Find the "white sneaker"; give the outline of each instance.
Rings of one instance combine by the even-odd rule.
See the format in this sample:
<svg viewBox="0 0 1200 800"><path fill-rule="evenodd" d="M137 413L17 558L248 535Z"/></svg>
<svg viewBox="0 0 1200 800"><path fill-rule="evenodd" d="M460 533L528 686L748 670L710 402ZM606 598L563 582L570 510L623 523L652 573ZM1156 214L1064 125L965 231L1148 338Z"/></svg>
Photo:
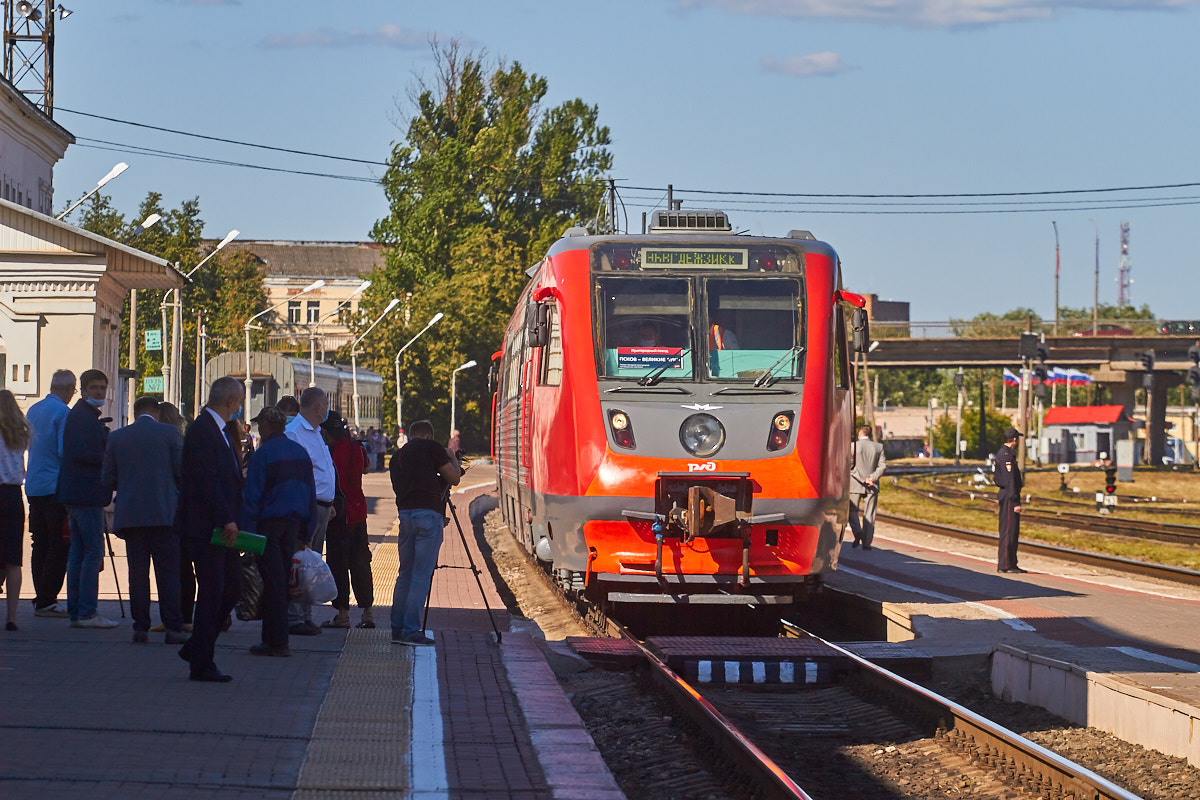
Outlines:
<svg viewBox="0 0 1200 800"><path fill-rule="evenodd" d="M78 620L78 627L85 628L111 628L118 627L119 623L108 619L97 613L94 617Z"/></svg>

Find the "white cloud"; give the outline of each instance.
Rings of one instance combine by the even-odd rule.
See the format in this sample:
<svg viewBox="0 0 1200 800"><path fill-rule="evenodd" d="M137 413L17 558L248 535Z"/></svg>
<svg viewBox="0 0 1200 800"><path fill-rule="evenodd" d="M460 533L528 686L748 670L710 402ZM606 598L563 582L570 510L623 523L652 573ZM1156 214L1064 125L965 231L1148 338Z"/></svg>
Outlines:
<svg viewBox="0 0 1200 800"><path fill-rule="evenodd" d="M791 18L862 21L932 28L963 27L1052 19L1065 9L1140 11L1161 11L1199 5L1200 0L675 0L683 8L715 7L735 14Z"/></svg>
<svg viewBox="0 0 1200 800"><path fill-rule="evenodd" d="M429 33L401 27L387 22L372 30L353 28L341 31L326 27L314 30L289 34L274 34L265 38L262 43L267 47L284 49L352 47L357 46L379 46L406 49L422 49L427 47L432 35Z"/></svg>
<svg viewBox="0 0 1200 800"><path fill-rule="evenodd" d="M762 67L765 71L782 75L802 77L828 77L856 69L845 64L838 53L830 52L818 53L781 59L766 57L760 62Z"/></svg>

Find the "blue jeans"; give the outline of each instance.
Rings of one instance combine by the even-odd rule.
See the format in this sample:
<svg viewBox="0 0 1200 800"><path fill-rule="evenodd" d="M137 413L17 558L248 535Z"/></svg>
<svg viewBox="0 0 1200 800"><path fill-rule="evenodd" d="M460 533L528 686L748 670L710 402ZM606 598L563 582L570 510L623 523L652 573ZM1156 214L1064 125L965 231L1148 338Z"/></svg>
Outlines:
<svg viewBox="0 0 1200 800"><path fill-rule="evenodd" d="M445 520L441 514L432 510L400 510L398 543L399 571L394 590L391 617L392 634L394 638L410 638L423 635L422 614L430 589L442 542Z"/></svg>
<svg viewBox="0 0 1200 800"><path fill-rule="evenodd" d="M67 506L70 534L70 546L67 563L67 587L69 616L72 621L96 616L98 603L98 578L103 559L103 536L104 530L103 508L93 507Z"/></svg>

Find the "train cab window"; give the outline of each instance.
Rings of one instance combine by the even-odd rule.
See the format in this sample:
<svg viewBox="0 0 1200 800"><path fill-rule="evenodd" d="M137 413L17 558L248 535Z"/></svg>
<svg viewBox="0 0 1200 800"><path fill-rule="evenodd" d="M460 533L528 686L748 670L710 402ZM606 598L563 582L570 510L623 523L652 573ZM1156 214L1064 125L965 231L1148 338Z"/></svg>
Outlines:
<svg viewBox="0 0 1200 800"><path fill-rule="evenodd" d="M548 308L549 336L547 344L542 350L541 361L540 385L557 386L562 384L563 354L561 327L557 318L557 308L552 305Z"/></svg>
<svg viewBox="0 0 1200 800"><path fill-rule="evenodd" d="M800 281L790 277L773 278L704 279L704 298L703 338L707 353L706 366L708 377L725 380L757 379L769 372L777 380L793 380L803 378L803 336Z"/></svg>
<svg viewBox="0 0 1200 800"><path fill-rule="evenodd" d="M834 373L837 389L848 389L850 385L847 338L847 330L843 311L839 307L835 313L835 330L834 341L836 346L832 353Z"/></svg>
<svg viewBox="0 0 1200 800"><path fill-rule="evenodd" d="M691 282L686 278L655 278L635 276L603 277L597 280L597 333L599 371L603 377L638 378L659 367L666 366L663 379L691 379L693 375L691 329Z"/></svg>

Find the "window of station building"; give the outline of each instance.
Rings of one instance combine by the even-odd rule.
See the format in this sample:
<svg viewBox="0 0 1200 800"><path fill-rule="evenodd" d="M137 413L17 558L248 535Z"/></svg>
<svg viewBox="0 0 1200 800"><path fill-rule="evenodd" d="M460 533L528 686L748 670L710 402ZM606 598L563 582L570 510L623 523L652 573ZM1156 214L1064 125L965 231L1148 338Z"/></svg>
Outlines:
<svg viewBox="0 0 1200 800"><path fill-rule="evenodd" d="M298 300L288 301L288 313L287 322L290 324L299 324L301 321L301 309L302 303Z"/></svg>
<svg viewBox="0 0 1200 800"><path fill-rule="evenodd" d="M320 317L320 301L310 300L306 302L306 324L314 324L318 322Z"/></svg>
<svg viewBox="0 0 1200 800"><path fill-rule="evenodd" d="M550 327L548 343L542 350L540 384L546 386L559 386L562 382L563 360L563 352L561 328L557 318L557 308L551 304L549 308L549 323Z"/></svg>

